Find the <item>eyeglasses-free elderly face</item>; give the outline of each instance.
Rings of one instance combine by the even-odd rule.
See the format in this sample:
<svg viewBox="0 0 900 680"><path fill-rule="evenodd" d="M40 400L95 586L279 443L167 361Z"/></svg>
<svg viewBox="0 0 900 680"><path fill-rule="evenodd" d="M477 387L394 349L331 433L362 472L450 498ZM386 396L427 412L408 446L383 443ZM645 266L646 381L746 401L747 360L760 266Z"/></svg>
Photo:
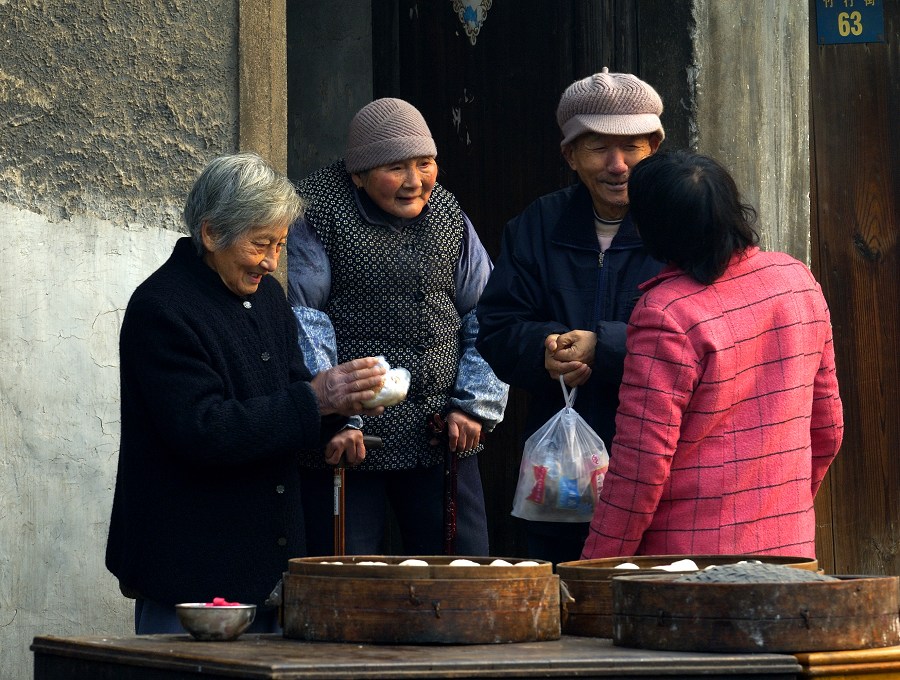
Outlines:
<svg viewBox="0 0 900 680"><path fill-rule="evenodd" d="M371 169L363 173L353 174L353 180L357 187L363 188L376 205L389 214L401 218L412 219L421 214L430 197L436 182L438 167L434 157L428 156L408 159Z"/></svg>
<svg viewBox="0 0 900 680"><path fill-rule="evenodd" d="M204 257L205 263L218 273L226 287L236 295L242 297L255 293L263 277L275 271L282 250L286 242L289 225L275 225L255 227L228 247L218 247L207 222L202 225L203 241L207 251Z"/></svg>

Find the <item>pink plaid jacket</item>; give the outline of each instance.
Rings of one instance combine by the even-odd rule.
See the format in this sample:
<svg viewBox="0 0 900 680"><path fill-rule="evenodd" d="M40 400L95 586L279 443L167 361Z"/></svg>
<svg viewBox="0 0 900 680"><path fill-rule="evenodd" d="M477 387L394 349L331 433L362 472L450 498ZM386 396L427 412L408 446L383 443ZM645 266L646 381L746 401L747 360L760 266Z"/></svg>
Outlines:
<svg viewBox="0 0 900 680"><path fill-rule="evenodd" d="M837 382L829 311L820 288L807 267L784 253L761 252L755 247L733 258L723 276L707 287L671 266L648 282L629 323L625 367L609 468L581 558L638 555L762 553L815 557L815 523L813 499L843 439L843 417Z"/></svg>

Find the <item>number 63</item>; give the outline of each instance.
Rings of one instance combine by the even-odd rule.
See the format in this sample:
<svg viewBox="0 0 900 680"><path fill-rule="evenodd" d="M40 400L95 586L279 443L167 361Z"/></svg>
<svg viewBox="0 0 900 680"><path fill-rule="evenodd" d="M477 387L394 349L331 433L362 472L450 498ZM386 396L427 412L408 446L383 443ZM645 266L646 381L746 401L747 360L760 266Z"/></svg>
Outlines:
<svg viewBox="0 0 900 680"><path fill-rule="evenodd" d="M851 13L843 12L838 14L838 28L840 35L845 37L852 33L855 36L861 35L862 31L861 14L857 10Z"/></svg>

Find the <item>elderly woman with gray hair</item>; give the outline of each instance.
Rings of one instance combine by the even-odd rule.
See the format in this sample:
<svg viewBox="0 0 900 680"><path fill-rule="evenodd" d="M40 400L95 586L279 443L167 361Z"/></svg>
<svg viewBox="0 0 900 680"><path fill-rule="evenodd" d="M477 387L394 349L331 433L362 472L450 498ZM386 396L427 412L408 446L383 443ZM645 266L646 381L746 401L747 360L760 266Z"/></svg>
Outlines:
<svg viewBox="0 0 900 680"><path fill-rule="evenodd" d="M178 602L209 602L215 597L262 605L291 558L306 554L298 456L303 448L318 450L353 414L379 414L383 409L365 410L361 403L373 398L385 372L374 357L358 358L312 376L305 368L297 344L297 327L281 286L272 277L291 225L303 211L292 184L254 153L219 156L202 171L187 199L183 217L191 235L178 240L169 259L134 291L124 315L120 337L121 445L106 556L107 567L119 580L123 594L134 597L136 633L182 632L173 607ZM277 611L259 608L254 630L277 630Z"/></svg>

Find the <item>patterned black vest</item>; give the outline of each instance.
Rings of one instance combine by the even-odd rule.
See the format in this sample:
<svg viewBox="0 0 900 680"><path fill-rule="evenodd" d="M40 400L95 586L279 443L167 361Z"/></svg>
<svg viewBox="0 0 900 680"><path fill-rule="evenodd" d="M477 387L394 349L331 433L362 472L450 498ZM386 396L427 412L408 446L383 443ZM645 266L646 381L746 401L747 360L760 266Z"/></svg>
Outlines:
<svg viewBox="0 0 900 680"><path fill-rule="evenodd" d="M454 270L460 256L464 226L461 211L453 195L436 184L430 199L428 215L400 230L364 221L357 208L352 181L341 160L308 176L297 189L308 205L304 214L322 241L332 269L330 298L325 309L335 329L339 363L363 356L384 355L391 366L409 369L412 378L408 398L376 418L364 417L364 432L382 437L385 448L370 451L360 469L392 470L434 465L442 461L442 450L429 444L426 432L428 415L443 412L455 382L459 359L459 334L461 319L454 305L455 293Z"/></svg>

